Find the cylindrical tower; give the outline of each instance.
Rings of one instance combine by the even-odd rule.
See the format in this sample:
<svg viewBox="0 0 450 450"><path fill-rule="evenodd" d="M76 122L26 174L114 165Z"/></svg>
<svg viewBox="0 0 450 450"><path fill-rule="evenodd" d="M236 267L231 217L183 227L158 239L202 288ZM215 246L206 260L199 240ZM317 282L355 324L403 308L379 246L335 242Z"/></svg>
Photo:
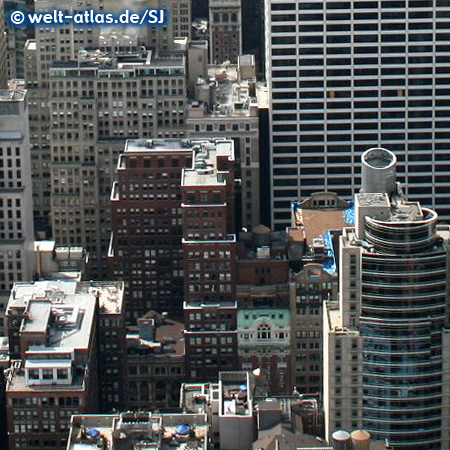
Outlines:
<svg viewBox="0 0 450 450"><path fill-rule="evenodd" d="M361 193L385 193L392 195L396 190L396 167L397 157L391 152L383 148L371 148L363 153L362 158L362 184Z"/></svg>
<svg viewBox="0 0 450 450"><path fill-rule="evenodd" d="M366 217L365 237L371 248L363 252L361 258L361 302L360 331L363 342L363 427L377 440L389 439L396 449L434 449L439 450L441 437L442 385L442 330L445 326L447 254L436 233L437 216L434 212L413 204L404 203L393 208L391 216L382 220Z"/></svg>

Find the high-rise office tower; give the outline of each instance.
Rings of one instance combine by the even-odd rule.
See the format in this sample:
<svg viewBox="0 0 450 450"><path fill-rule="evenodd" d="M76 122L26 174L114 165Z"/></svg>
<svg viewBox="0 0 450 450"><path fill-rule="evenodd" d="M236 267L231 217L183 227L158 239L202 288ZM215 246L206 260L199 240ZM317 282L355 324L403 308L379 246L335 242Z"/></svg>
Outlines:
<svg viewBox="0 0 450 450"><path fill-rule="evenodd" d="M362 155L362 193L355 196L355 228L344 228L340 241L340 282L339 307L335 309L328 303L324 317L324 402L327 436L337 429L365 428L377 440L388 439L393 448L404 450L437 450L449 448L450 345L448 276L449 270L449 225L437 225L437 215L433 210L421 207L420 203L405 200L395 178L396 155L384 149L370 149Z"/></svg>
<svg viewBox="0 0 450 450"><path fill-rule="evenodd" d="M398 156L399 181L405 182L406 194L439 211L441 217L448 218L450 214L449 186L450 154L450 135L448 124L450 113L450 71L448 47L450 43L450 7L447 1L424 2L420 1L328 1L268 0L266 4L266 42L267 78L271 94L272 222L279 227L288 223L290 202L293 198L303 199L315 191L330 190L344 196L351 196L360 186L360 155L366 147L382 145L392 149Z"/></svg>
<svg viewBox="0 0 450 450"><path fill-rule="evenodd" d="M50 132L51 115L49 107L49 72L50 64L55 60L66 60L75 59L80 48L95 45L100 31L99 27L85 28L75 28L69 24L58 27L46 26L36 26L36 40L31 40L26 43L24 54L24 75L30 99L30 134L33 180L33 206L36 231L45 231L49 235L51 220L51 210L50 199L51 195L50 176L51 171ZM81 0L77 2L70 0L65 0L58 3L59 9L75 12L87 9L99 9L99 0ZM35 0L35 12L42 12L54 9L55 5L54 0Z"/></svg>
<svg viewBox="0 0 450 450"><path fill-rule="evenodd" d="M34 26L29 25L17 27L11 24L8 19L10 14L15 11L18 10L30 12L34 10L34 0L5 0L0 3L4 3L5 8L6 26L6 34L4 37L6 39L7 51L7 67L3 63L1 70L7 70L8 78L10 80L24 78L24 53L27 40L34 38ZM1 39L3 39L3 30L1 31ZM3 58L2 48L0 52Z"/></svg>
<svg viewBox="0 0 450 450"><path fill-rule="evenodd" d="M112 55L116 54L124 39L113 39L112 34L124 38L128 35L137 45L162 50L172 46L175 37L190 37L190 0L136 0L126 7L137 11L147 8L164 8L168 10L168 22L166 27L155 27L125 28L118 28L113 31L109 28L79 26L73 23L55 27L47 25L36 27L36 40L26 44L24 72L31 99L30 115L34 194L34 212L39 228L49 232L50 226L55 226L51 221L52 208L51 201L51 175L53 164L51 149L52 136L50 131L54 110L50 111L50 67L54 61L77 60L79 50L83 48L98 48ZM61 0L58 4L59 9L69 11L73 14L85 10L103 10L107 12L121 11L126 3L113 0ZM54 0L35 0L35 12L53 11L55 5ZM115 134L111 136L112 140L116 138Z"/></svg>
<svg viewBox="0 0 450 450"><path fill-rule="evenodd" d="M34 274L34 235L32 211L31 173L30 164L30 147L28 129L28 105L26 91L16 90L1 90L0 95L0 298L3 300L8 298L14 282L21 281L32 281ZM5 302L1 302L0 311L4 311Z"/></svg>
<svg viewBox="0 0 450 450"><path fill-rule="evenodd" d="M208 137L225 137L233 140L236 160L236 178L241 179L240 189L237 193L236 205L237 209L237 225L251 228L261 222L260 209L260 150L259 127L259 110L261 94L263 88L255 83L255 59L253 55L243 55L238 58L238 64L236 68L218 66L209 69L209 75L206 79L198 80L195 87L195 101L190 102L188 106L186 125L187 129L187 136L194 138L199 136Z"/></svg>
<svg viewBox="0 0 450 450"><path fill-rule="evenodd" d="M95 261L96 276L106 271L106 256L110 235L110 190L119 155L127 138L162 136L176 137L183 135L184 125L186 93L185 57L174 53L166 57L159 57L156 53L144 52L134 43L129 54L120 55L118 46L116 56L103 55L99 57L98 53L81 53L78 61L55 63L50 72L51 109L52 114L51 131L51 191L52 227L55 240L60 243L82 245L89 251L91 262Z"/></svg>
<svg viewBox="0 0 450 450"><path fill-rule="evenodd" d="M242 25L241 0L209 0L209 4L210 60L210 64L220 64L228 60L232 63L237 63L238 57L242 52Z"/></svg>

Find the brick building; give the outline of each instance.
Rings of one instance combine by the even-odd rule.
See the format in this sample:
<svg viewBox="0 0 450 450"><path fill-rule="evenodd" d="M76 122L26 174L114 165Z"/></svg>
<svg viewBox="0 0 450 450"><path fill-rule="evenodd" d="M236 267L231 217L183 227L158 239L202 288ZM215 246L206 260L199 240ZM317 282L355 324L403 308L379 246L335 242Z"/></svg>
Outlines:
<svg viewBox="0 0 450 450"><path fill-rule="evenodd" d="M237 297L239 306L238 319L238 349L240 370L262 369L266 380L266 388L273 396L291 392L290 368L291 366L290 333L289 288L290 267L302 258L303 242L295 240L296 236L285 231L274 232L263 225L257 225L252 230L240 232L237 244Z"/></svg>
<svg viewBox="0 0 450 450"><path fill-rule="evenodd" d="M181 384L185 378L184 351L184 324L168 317L164 314L150 312L137 320L138 326L128 328L126 337L125 382L124 388L126 409L131 410L160 409L177 407L179 403L179 396Z"/></svg>
<svg viewBox="0 0 450 450"><path fill-rule="evenodd" d="M236 368L237 358L236 314L237 310L235 283L235 258L236 236L234 232L235 222L234 181L234 141L223 139L211 139L197 142L191 168L183 170L182 181L183 246L184 256L184 308L186 332L186 345L187 373L191 380L205 377L204 368L208 367L207 378L215 378L220 370L232 370Z"/></svg>
<svg viewBox="0 0 450 450"><path fill-rule="evenodd" d="M14 353L19 352L21 358L13 363L7 376L6 389L7 415L9 442L9 450L20 449L27 450L31 448L65 450L71 415L81 412L95 412L98 407L97 353L96 318L98 303L94 295L73 295L74 283L59 283L53 286L51 282L39 282L38 286L31 284L15 284L11 296L7 311L10 328L10 345Z"/></svg>
<svg viewBox="0 0 450 450"><path fill-rule="evenodd" d="M112 233L108 255L111 277L124 280L127 286L126 301L127 321L134 322L149 310L166 311L173 315L181 315L183 298L183 260L181 210L181 171L192 163L192 148L186 141L162 139L146 140L127 140L124 152L119 158L117 170L118 179L113 186L111 195L112 217Z"/></svg>
<svg viewBox="0 0 450 450"><path fill-rule="evenodd" d="M86 282L49 280L30 283L16 283L13 288L7 309L10 355L15 359L7 375L6 390L8 430L10 449L65 449L71 414L82 412L97 412L100 408L107 410L122 406L121 389L123 383L122 374L123 317L122 310L123 286L122 282Z"/></svg>

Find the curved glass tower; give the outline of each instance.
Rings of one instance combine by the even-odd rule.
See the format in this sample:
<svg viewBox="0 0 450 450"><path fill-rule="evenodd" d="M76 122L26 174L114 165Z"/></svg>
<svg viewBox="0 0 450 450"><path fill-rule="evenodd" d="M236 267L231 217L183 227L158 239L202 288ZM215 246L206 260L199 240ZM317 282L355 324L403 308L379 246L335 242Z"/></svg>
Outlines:
<svg viewBox="0 0 450 450"><path fill-rule="evenodd" d="M388 440L395 450L440 450L449 448L448 437L449 346L448 341L448 250L449 226L437 226L437 214L415 202L406 202L395 180L395 155L385 149L371 149L362 155L362 192L355 197L355 229L345 228L341 240L341 277L340 320L343 327L331 330L339 338L339 333L353 336L358 353L353 374L358 373L362 389L353 403L359 406L351 416L359 419L359 424L377 440ZM337 402L330 393L328 401L331 407ZM338 359L345 360L347 356L342 352ZM329 377L336 386L332 373ZM345 393L345 387L337 386Z"/></svg>
<svg viewBox="0 0 450 450"><path fill-rule="evenodd" d="M362 337L363 357L363 427L374 436L387 437L394 448L441 449L442 345L442 330L445 325L446 293L446 263L447 255L436 233L437 214L424 208L421 215L411 212L403 214L403 208L399 208L398 213L395 209L389 220L382 221L366 217L365 241L374 247L362 252L360 333Z"/></svg>

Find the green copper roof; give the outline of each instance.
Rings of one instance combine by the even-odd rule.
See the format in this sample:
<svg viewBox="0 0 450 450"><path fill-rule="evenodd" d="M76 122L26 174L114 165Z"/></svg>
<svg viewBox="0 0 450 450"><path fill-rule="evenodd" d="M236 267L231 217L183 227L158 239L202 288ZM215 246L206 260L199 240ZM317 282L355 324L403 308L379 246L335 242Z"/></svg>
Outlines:
<svg viewBox="0 0 450 450"><path fill-rule="evenodd" d="M238 311L238 316L237 320L239 328L246 327L250 327L256 320L261 318L266 317L274 324L279 327L286 327L290 325L290 313L289 309L273 308L266 309L242 309Z"/></svg>

